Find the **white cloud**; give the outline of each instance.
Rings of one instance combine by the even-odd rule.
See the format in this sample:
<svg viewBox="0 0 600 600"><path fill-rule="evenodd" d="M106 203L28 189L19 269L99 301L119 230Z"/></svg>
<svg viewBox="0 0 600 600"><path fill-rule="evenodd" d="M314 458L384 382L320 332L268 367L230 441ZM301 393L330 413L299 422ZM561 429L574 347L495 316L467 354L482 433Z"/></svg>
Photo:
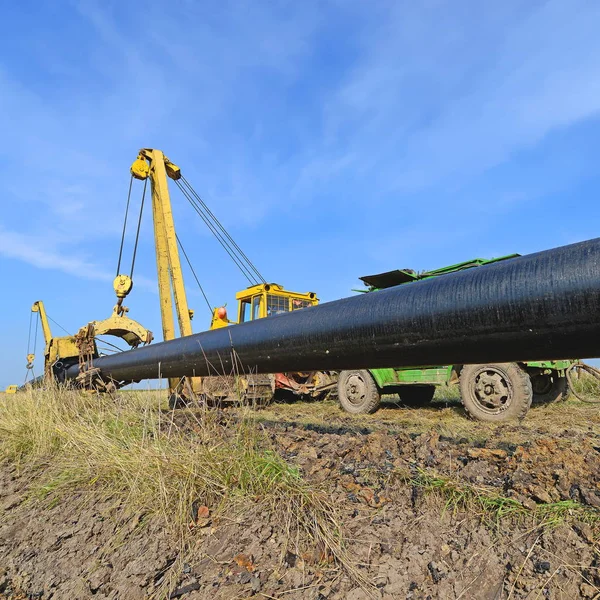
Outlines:
<svg viewBox="0 0 600 600"><path fill-rule="evenodd" d="M357 177L372 177L376 173L379 190L411 191L436 185L441 179L472 177L511 158L514 153L540 142L550 133L596 116L600 110L600 44L595 27L600 18L600 4L555 0L530 5L526 13L509 2L503 10L484 15L457 10L456 3L410 4L396 3L388 14L387 22L376 23L362 43L362 52L347 79L326 103L325 141L313 159L324 180L336 173L341 162Z"/></svg>
<svg viewBox="0 0 600 600"><path fill-rule="evenodd" d="M113 277L85 258L74 256L75 252L69 254L57 251L50 243L46 244L38 238L34 239L30 236L23 234L0 229L0 254L6 257L20 260L38 268L57 270L78 277L89 279L105 281L111 281Z"/></svg>
<svg viewBox="0 0 600 600"><path fill-rule="evenodd" d="M0 64L0 125L4 138L0 174L5 182L6 223L24 223L17 233L3 235L2 254L42 268L54 268L83 277L112 277L90 257L103 240L108 254L117 248L131 162L139 146L163 147L245 248L255 243L255 230L267 221L280 228L305 227L311 211L349 214L348 231L367 232L362 243L377 248L382 237L371 233L369 216L376 205L380 215L393 210L412 193L460 186L559 130L595 117L600 107L600 47L594 27L600 15L600 5L580 1L488 4L446 2L310 3L223 2L212 12L193 2L148 3L141 13L117 3L78 2L66 17L85 38L72 60L64 60L69 43L52 30L44 30L44 42L55 49L19 72L13 63ZM505 189L500 199L506 212L513 210L529 196L520 190ZM189 219L177 221L183 237L198 239L198 227ZM141 272L153 272L153 252L139 259ZM313 225L318 229L339 227L336 214ZM52 245L39 241L52 223ZM426 208L433 212L445 201L432 199ZM409 225L422 232L432 225L422 222ZM147 221L142 238L151 239Z"/></svg>
<svg viewBox="0 0 600 600"><path fill-rule="evenodd" d="M113 273L98 265L85 254L81 255L81 251L75 246L67 248L65 243L49 237L35 236L9 231L0 227L0 255L10 259L15 259L40 269L53 270L84 279L94 280L112 283L114 277ZM134 278L135 286L157 294L157 283L155 279L136 274Z"/></svg>

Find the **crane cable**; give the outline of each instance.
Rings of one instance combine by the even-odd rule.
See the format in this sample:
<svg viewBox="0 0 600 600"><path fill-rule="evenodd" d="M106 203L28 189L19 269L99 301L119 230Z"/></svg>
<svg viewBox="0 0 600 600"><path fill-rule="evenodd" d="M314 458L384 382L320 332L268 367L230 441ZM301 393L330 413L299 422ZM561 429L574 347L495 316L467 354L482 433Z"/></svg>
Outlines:
<svg viewBox="0 0 600 600"><path fill-rule="evenodd" d="M36 323L34 339L34 347L33 352L34 356L36 354L37 346L38 331L39 323L41 319L38 312L38 319L36 319Z"/></svg>
<svg viewBox="0 0 600 600"><path fill-rule="evenodd" d="M195 197L197 201L211 218L215 224L236 249L240 257L245 260L246 265L251 269L259 280L266 284L267 283L265 279L252 262L239 246L214 214L183 175L181 179L191 194Z"/></svg>
<svg viewBox="0 0 600 600"><path fill-rule="evenodd" d="M121 240L116 276L118 276L120 269L125 236L130 202L133 180L133 175L131 175L125 213Z"/></svg>
<svg viewBox="0 0 600 600"><path fill-rule="evenodd" d="M134 270L136 259L144 207L148 179L145 179L137 225L131 265L130 278L133 279ZM132 189L133 176L131 176L130 181L123 227L117 270L117 275L119 274L121 263L129 209ZM183 253L195 279L212 315L212 308L204 290L200 283L187 254L179 238L176 233L177 242ZM121 351L121 349L105 341L103 342L108 344Z"/></svg>
<svg viewBox="0 0 600 600"><path fill-rule="evenodd" d="M117 277L120 273L126 230L130 205L133 180L133 174L130 178L129 187L123 225L121 241L120 246L116 275ZM147 187L147 179L145 179L137 225L135 241L133 249L130 277L132 280L136 258L143 212Z"/></svg>
<svg viewBox="0 0 600 600"><path fill-rule="evenodd" d="M209 301L205 292L198 278L186 252L176 232L176 239L181 250L194 277L198 286L212 315L212 306Z"/></svg>
<svg viewBox="0 0 600 600"><path fill-rule="evenodd" d="M46 313L47 318L51 321L61 329L69 336L73 337L71 333L65 329L62 325L55 320Z"/></svg>
<svg viewBox="0 0 600 600"><path fill-rule="evenodd" d="M176 180L177 185L188 201L196 211L221 245L241 272L251 285L254 285L258 282L252 273L229 243L224 239L210 219L203 211L186 189Z"/></svg>
<svg viewBox="0 0 600 600"><path fill-rule="evenodd" d="M114 351L123 352L124 350L118 346L106 340L99 337L100 336L95 336L97 344L98 344L99 348L101 344L105 347L102 348L106 351L108 347L112 347L114 349L113 352L114 354Z"/></svg>
<svg viewBox="0 0 600 600"><path fill-rule="evenodd" d="M33 311L30 312L29 328L28 335L27 353L29 356L30 352L31 340L32 322L33 316Z"/></svg>
<svg viewBox="0 0 600 600"><path fill-rule="evenodd" d="M27 350L27 356L30 356L31 344L32 321L33 317L33 311L31 311L30 314ZM32 374L32 378L35 378L35 374L33 368L33 363L28 362L26 368L26 372L24 381L24 385L26 384L29 376L29 370ZM38 319L36 319L36 325L34 346L34 350L33 354L35 355L35 351L37 343L37 335L39 320L39 312L38 315Z"/></svg>
<svg viewBox="0 0 600 600"><path fill-rule="evenodd" d="M181 180L175 181L184 196L192 206L251 285L255 285L261 282L266 283L265 279L252 262L235 241L210 209L185 178L181 176ZM148 179L145 179L138 220L132 260L130 277L133 278L133 274L137 252L141 224ZM130 180L118 260L117 271L118 276L120 270L131 198L133 179L133 174ZM189 267L211 313L212 307L198 278L187 254L179 238L176 233L176 238Z"/></svg>
<svg viewBox="0 0 600 600"><path fill-rule="evenodd" d="M137 227L135 242L133 252L132 262L131 266L130 279L133 279L133 275L136 257L139 239L142 218L146 192L147 188L147 179L144 180L144 185L138 220Z"/></svg>

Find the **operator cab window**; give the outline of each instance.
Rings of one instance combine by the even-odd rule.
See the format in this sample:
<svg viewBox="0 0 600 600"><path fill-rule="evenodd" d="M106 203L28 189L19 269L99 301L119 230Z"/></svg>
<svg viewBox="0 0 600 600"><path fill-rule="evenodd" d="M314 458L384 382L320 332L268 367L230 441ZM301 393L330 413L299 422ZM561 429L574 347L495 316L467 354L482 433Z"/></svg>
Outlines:
<svg viewBox="0 0 600 600"><path fill-rule="evenodd" d="M252 320L256 320L260 318L260 312L261 296L254 296L252 299Z"/></svg>
<svg viewBox="0 0 600 600"><path fill-rule="evenodd" d="M294 298L293 300L292 298L292 311L312 306L312 302L308 300L298 299Z"/></svg>
<svg viewBox="0 0 600 600"><path fill-rule="evenodd" d="M248 322L250 319L250 301L248 300L242 300L240 306L240 323Z"/></svg>
<svg viewBox="0 0 600 600"><path fill-rule="evenodd" d="M289 297L281 296L273 294L267 294L267 316L271 316L282 313L289 312Z"/></svg>

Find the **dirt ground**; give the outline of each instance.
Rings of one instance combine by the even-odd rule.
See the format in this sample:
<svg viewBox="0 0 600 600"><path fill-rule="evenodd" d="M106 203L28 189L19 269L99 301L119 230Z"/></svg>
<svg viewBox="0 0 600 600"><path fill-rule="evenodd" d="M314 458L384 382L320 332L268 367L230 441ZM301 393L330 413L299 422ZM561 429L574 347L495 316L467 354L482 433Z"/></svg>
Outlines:
<svg viewBox="0 0 600 600"><path fill-rule="evenodd" d="M307 478L325 490L335 508L351 568L343 568L328 553L274 519L257 500L256 508L217 518L190 512L196 522L185 541L171 535L159 521L146 521L143 513L127 514L126 499L101 497L86 489L66 499L48 493L42 502L29 493L33 482L43 477L43 466L34 471L4 461L0 468L0 598L84 599L89 598L137 599L164 596L165 585L171 580L170 598L197 599L273 598L289 600L432 599L545 599L600 598L600 415L597 407L574 402L533 409L524 422L495 426L468 421L455 402L442 399L426 410L385 407L373 416L349 417L332 402L279 404L256 412L253 417L274 447ZM198 425L187 410L179 412L174 424L192 434Z"/></svg>

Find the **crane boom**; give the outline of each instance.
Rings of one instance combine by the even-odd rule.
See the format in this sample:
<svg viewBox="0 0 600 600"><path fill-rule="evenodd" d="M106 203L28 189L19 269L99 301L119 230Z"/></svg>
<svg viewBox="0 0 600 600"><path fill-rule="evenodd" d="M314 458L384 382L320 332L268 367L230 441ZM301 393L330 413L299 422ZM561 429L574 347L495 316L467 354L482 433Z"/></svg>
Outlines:
<svg viewBox="0 0 600 600"><path fill-rule="evenodd" d="M180 336L189 336L193 334L191 322L193 314L188 305L178 248L167 177L177 181L182 176L179 167L166 158L161 150L146 148L140 150L137 158L131 166L131 173L134 178L142 180L150 178L152 193L152 208L159 292L163 337L165 341L176 339L176 333L172 298L174 298ZM187 382L193 392L201 392L201 378L194 377L183 383L176 378L170 378L169 386L172 393L181 393Z"/></svg>
<svg viewBox="0 0 600 600"><path fill-rule="evenodd" d="M40 300L33 303L31 310L33 312L38 312L40 319L46 347L52 338L51 330L49 325L49 321L47 315L43 301Z"/></svg>

